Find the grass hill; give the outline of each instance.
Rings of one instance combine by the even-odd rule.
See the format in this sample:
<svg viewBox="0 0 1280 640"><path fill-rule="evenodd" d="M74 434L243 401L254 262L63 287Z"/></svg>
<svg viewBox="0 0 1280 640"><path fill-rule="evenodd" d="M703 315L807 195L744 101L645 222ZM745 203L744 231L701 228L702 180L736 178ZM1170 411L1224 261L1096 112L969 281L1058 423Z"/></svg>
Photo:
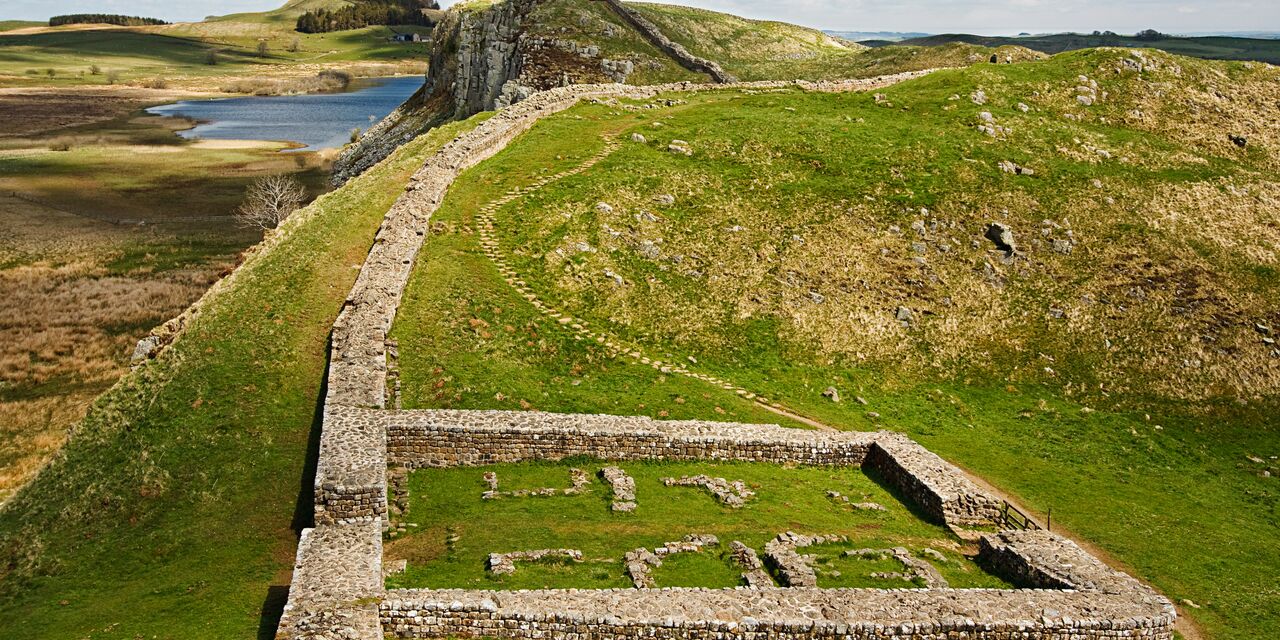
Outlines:
<svg viewBox="0 0 1280 640"><path fill-rule="evenodd" d="M205 296L184 337L159 359L126 377L98 400L69 443L38 477L0 511L0 624L6 638L271 638L286 593L297 529L309 521L310 490L298 484L315 472L306 466L313 453L329 327L339 310L383 214L425 156L472 124L460 122L418 139L343 192L329 194L293 216L275 238L246 258L233 277Z"/></svg>
<svg viewBox="0 0 1280 640"><path fill-rule="evenodd" d="M292 29L298 17L307 12L322 9L335 10L353 4L347 0L290 0L281 7L271 11L242 13L207 17L204 22L263 23L278 25Z"/></svg>
<svg viewBox="0 0 1280 640"><path fill-rule="evenodd" d="M32 21L10 20L0 20L0 32L43 26L44 23Z"/></svg>
<svg viewBox="0 0 1280 640"><path fill-rule="evenodd" d="M1274 207L1280 131L1273 124L1277 71L1257 65L1210 63L1151 51L1099 50L1057 55L1049 60L949 70L872 95L706 92L664 108L624 103L586 106L544 123L492 161L463 177L437 215L395 327L405 406L619 412L676 418L757 419L751 406L727 401L704 383L632 367L556 328L505 283L471 233L484 202L595 155L609 136L623 141L620 150L593 168L513 201L495 214L501 250L543 303L581 319L648 357L679 362L779 401L796 412L842 428L902 430L1030 504L1164 590L1211 637L1268 637L1280 633L1280 619L1264 603L1277 552L1276 422L1280 359L1270 332L1280 318ZM993 222L1009 226L1018 252L1008 256L989 238ZM692 156L667 151L673 139L687 140ZM833 385L844 399L836 404L822 395ZM1077 97L1093 92L1099 100L1087 107ZM1248 137L1242 149L1228 135Z"/></svg>
<svg viewBox="0 0 1280 640"><path fill-rule="evenodd" d="M1272 604L1280 522L1276 420L1280 362L1274 334L1280 322L1278 71L1265 65L1203 61L1149 50L1101 49L1046 56L1023 48L960 43L839 50L807 30L642 4L651 21L747 78L787 72L824 77L958 66L872 94L724 91L675 94L646 103L585 104L541 123L503 153L463 175L436 216L395 325L405 406L609 412L667 417L776 422L779 417L724 389L612 356L548 319L510 288L481 249L476 232L479 209L505 192L579 165L616 138L620 148L594 168L526 195L494 215L501 250L540 297L647 353L749 387L802 415L842 429L896 429L984 477L1165 591L1210 638L1280 637L1280 615ZM60 455L0 512L0 626L8 638L270 638L284 600L299 528L308 525L328 332L387 208L430 152L486 116L478 115L413 138L381 164L299 213L202 301L184 333L156 361L126 376L98 400ZM698 77L677 66L596 3L550 0L526 32L595 44L605 57L635 54L642 63L634 81ZM734 32L760 48L719 50L701 38L731 42ZM213 41L208 35L180 39L187 57ZM688 141L689 155L667 150L675 139ZM345 56L368 52L355 35ZM131 44L133 56L160 39Z"/></svg>
<svg viewBox="0 0 1280 640"><path fill-rule="evenodd" d="M336 8L348 4L343 0L294 0L279 9L262 13L245 13L213 17L202 22L143 27L123 27L87 25L34 29L27 23L0 23L13 26L0 30L0 87L41 85L58 87L103 84L110 78L122 82L171 84L194 89L215 89L229 77L282 74L314 74L317 66L377 62L390 63L413 62L420 68L428 53L428 44L390 42L392 34L405 32L430 33L429 27L377 27L323 34L300 34L293 29L298 15L314 8ZM259 42L267 43L267 56L258 55ZM218 64L208 65L210 52L216 52Z"/></svg>
<svg viewBox="0 0 1280 640"><path fill-rule="evenodd" d="M595 168L528 194L495 214L501 250L543 299L664 360L673 358L781 401L794 411L843 429L899 429L1020 498L1163 589L1212 638L1277 636L1280 618L1268 603L1279 550L1275 416L1280 368L1269 333L1280 321L1275 224L1280 136L1274 125L1277 71L1257 65L1205 62L1151 51L1101 50L1062 54L1046 60L948 70L871 95L705 91L647 104L586 104L544 122L501 154L464 175L435 217L396 325L405 406L640 413L657 417L775 421L777 417L723 389L609 356L543 316L509 287L481 250L475 231L480 207L501 194L584 162L615 136L623 145ZM158 361L127 377L100 399L61 455L0 514L0 625L16 638L270 637L287 582L296 529L306 523L327 334L383 213L423 157L474 119L417 138L387 161L301 213L204 302L185 333ZM1016 252L1000 251L989 228L1007 224ZM691 156L665 151L675 138L689 141ZM839 404L821 395L828 385L840 389Z"/></svg>
<svg viewBox="0 0 1280 640"><path fill-rule="evenodd" d="M1220 36L1188 37L1166 36L1153 40L1124 35L1056 34L1014 37L996 37L965 34L941 34L903 40L899 44L922 46L935 46L941 44L960 42L990 47L1014 45L1050 54L1087 48L1114 47L1156 48L1170 53L1207 59L1250 60L1280 64L1280 41L1272 39Z"/></svg>

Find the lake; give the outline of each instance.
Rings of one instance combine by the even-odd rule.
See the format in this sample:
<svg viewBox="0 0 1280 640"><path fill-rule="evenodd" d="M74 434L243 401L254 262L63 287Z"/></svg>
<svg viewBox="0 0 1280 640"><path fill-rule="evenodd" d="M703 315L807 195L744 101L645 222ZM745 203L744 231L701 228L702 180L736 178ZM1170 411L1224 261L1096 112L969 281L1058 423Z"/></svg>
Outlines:
<svg viewBox="0 0 1280 640"><path fill-rule="evenodd" d="M184 138L193 139L289 141L306 145L301 150L315 150L341 147L349 142L352 128L366 129L395 109L423 85L424 78L419 76L356 80L352 85L352 90L346 92L281 96L249 97L196 101L186 101L149 108L146 112L157 115L183 117L201 122L195 128L178 133Z"/></svg>

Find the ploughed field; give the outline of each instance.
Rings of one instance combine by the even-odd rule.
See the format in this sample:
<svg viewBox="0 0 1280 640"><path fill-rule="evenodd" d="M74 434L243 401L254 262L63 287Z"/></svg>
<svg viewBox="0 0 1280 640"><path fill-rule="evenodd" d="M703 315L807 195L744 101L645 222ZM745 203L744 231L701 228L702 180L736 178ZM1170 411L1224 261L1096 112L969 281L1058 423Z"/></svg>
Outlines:
<svg viewBox="0 0 1280 640"><path fill-rule="evenodd" d="M795 414L839 429L896 429L983 477L1085 540L1183 605L1181 612L1211 633L1274 633L1280 621L1263 603L1277 548L1274 397L1280 378L1277 207L1280 134L1270 122L1280 95L1274 67L1198 61L1151 51L1099 50L1062 54L1041 62L947 70L869 94L827 94L791 89L681 93L650 101L583 105L548 120L458 181L435 216L395 324L399 405L405 408L528 409L799 424L705 378L711 377L780 404ZM496 247L482 244L490 222Z"/></svg>
<svg viewBox="0 0 1280 640"><path fill-rule="evenodd" d="M798 552L812 555L820 587L914 588L927 586L924 578L910 574L893 556L848 555L852 550L905 548L917 561L930 563L952 587L1004 587L1005 582L980 570L965 554L977 554L942 527L923 521L886 489L856 468L787 467L752 463L618 463L576 458L565 462L508 464L476 468L422 469L409 474L407 510L392 519L394 530L384 564L407 560L407 571L387 579L390 587L494 589L587 588L633 588L624 560L627 553L642 548L653 550L691 535L715 536L717 544L665 556L651 571L653 586L727 588L743 585L743 569L735 560L730 546L736 540L764 555L766 544L781 532L846 538L802 548ZM621 469L634 480L634 511L613 510L616 494L599 472L610 465ZM489 566L489 554L544 550L579 550L581 559L553 556L534 561L515 560L513 574ZM740 484L726 493L743 499L741 506L729 505L702 486L669 486L663 482L699 476ZM496 490L486 480L487 473L496 482ZM573 483L574 469L583 474Z"/></svg>

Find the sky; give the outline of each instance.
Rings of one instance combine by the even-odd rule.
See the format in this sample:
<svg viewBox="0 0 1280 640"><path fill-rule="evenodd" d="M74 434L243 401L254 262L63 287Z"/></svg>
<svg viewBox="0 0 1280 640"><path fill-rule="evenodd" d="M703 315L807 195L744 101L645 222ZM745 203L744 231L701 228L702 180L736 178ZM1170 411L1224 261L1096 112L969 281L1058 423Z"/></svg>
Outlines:
<svg viewBox="0 0 1280 640"><path fill-rule="evenodd" d="M1110 30L1126 34L1150 27L1168 33L1223 31L1280 31L1280 1L1274 0L924 0L663 0L671 3L702 7L759 19L775 19L823 29L854 31L906 31L936 33L959 32L993 35L1071 31ZM208 15L267 10L283 4L284 0L0 0L0 19L46 20L50 15L69 13L115 13L153 17L174 21L196 21Z"/></svg>

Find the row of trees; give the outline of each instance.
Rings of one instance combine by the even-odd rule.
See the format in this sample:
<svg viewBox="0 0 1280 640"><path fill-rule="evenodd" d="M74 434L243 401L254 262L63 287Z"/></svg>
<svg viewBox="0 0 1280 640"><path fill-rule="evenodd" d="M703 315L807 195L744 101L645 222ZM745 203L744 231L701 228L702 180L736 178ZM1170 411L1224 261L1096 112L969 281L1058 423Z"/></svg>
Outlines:
<svg viewBox="0 0 1280 640"><path fill-rule="evenodd" d="M424 13L423 9L438 9L438 3L434 0L376 0L349 5L335 10L319 9L302 14L297 21L296 30L305 33L319 33L357 29L375 25L408 25L433 26L433 20Z"/></svg>
<svg viewBox="0 0 1280 640"><path fill-rule="evenodd" d="M75 24L109 24L121 26L142 26L163 25L170 24L165 21L152 18L111 14L70 14L51 17L49 21L49 26L59 26Z"/></svg>

